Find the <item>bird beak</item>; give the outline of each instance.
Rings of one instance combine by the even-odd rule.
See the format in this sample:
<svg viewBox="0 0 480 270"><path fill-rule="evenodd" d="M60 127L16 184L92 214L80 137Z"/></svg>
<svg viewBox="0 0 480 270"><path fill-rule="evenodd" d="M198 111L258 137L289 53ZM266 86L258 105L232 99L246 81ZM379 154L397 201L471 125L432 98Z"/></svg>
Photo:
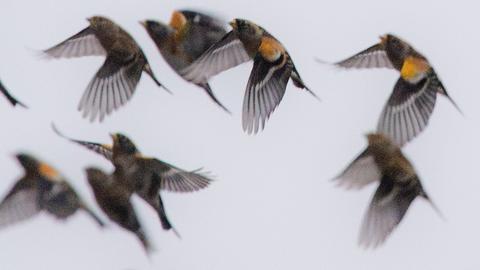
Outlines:
<svg viewBox="0 0 480 270"><path fill-rule="evenodd" d="M113 141L114 143L117 139L117 135L115 134L111 133L109 134L111 138Z"/></svg>
<svg viewBox="0 0 480 270"><path fill-rule="evenodd" d="M147 26L147 25L146 21L139 21L139 22L142 26L146 28Z"/></svg>
<svg viewBox="0 0 480 270"><path fill-rule="evenodd" d="M233 20L229 22L229 24L233 29L237 29L237 24L236 20Z"/></svg>
<svg viewBox="0 0 480 270"><path fill-rule="evenodd" d="M379 37L379 38L381 42L379 43L384 44L385 44L387 40L387 35L382 35L380 36Z"/></svg>

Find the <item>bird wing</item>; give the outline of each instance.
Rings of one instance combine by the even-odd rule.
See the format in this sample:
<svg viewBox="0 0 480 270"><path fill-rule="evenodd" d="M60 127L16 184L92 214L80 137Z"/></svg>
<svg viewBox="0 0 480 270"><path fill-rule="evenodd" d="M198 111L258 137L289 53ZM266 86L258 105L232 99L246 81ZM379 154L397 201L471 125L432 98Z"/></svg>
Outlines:
<svg viewBox="0 0 480 270"><path fill-rule="evenodd" d="M335 65L341 67L349 69L351 68L355 68L359 69L364 68L387 68L392 69L394 68L387 55L382 44L379 43L368 48L342 61L335 63Z"/></svg>
<svg viewBox="0 0 480 270"><path fill-rule="evenodd" d="M191 171L186 171L154 158L144 158L142 162L145 162L146 167L152 170L159 177L161 181L160 185L160 189L175 192L190 192L197 191L201 189L205 188L209 185L212 180L201 174L199 170Z"/></svg>
<svg viewBox="0 0 480 270"><path fill-rule="evenodd" d="M344 187L347 189L360 189L369 184L373 182L380 181L381 177L381 173L379 168L375 161L374 157L368 148L360 154L341 174L334 179L337 183L338 186Z"/></svg>
<svg viewBox="0 0 480 270"><path fill-rule="evenodd" d="M103 121L104 117L125 104L130 100L140 79L145 61L139 61L138 55L133 55L129 60L124 62L117 60L117 57L107 56L103 65L89 84L79 103L78 109L83 112L83 117L89 117L92 122L98 117L100 121Z"/></svg>
<svg viewBox="0 0 480 270"><path fill-rule="evenodd" d="M27 108L27 106L25 105L10 94L9 92L1 82L0 80L0 91L11 104L12 106L16 106L17 104L25 108Z"/></svg>
<svg viewBox="0 0 480 270"><path fill-rule="evenodd" d="M39 197L38 191L34 186L30 186L26 184L24 180L19 180L9 192L0 204L0 228L20 222L34 216L40 212L41 208L38 203Z"/></svg>
<svg viewBox="0 0 480 270"><path fill-rule="evenodd" d="M288 81L292 72L293 64L285 53L274 63L267 61L262 56L255 56L253 68L247 86L243 103L243 113L242 118L243 128L248 134L255 133L264 128L265 122L280 103L285 93Z"/></svg>
<svg viewBox="0 0 480 270"><path fill-rule="evenodd" d="M384 177L374 195L366 214L365 214L360 231L359 240L359 244L365 247L369 247L374 248L382 244L401 221L412 202L418 194L413 189L417 187L413 185L407 186L409 185L394 184L392 179Z"/></svg>
<svg viewBox="0 0 480 270"><path fill-rule="evenodd" d="M74 143L84 147L96 153L101 155L107 159L107 160L112 161L113 152L111 146L87 141L83 141L74 139L66 136L58 130L54 124L52 124L52 128L55 133L59 136Z"/></svg>
<svg viewBox="0 0 480 270"><path fill-rule="evenodd" d="M85 56L97 56L106 55L106 52L100 42L97 38L93 29L88 27L78 33L69 38L55 46L52 47L44 51L45 55L52 58L69 58Z"/></svg>
<svg viewBox="0 0 480 270"><path fill-rule="evenodd" d="M213 76L221 72L234 67L250 60L251 58L246 51L242 42L238 39L236 34L232 31L227 34L218 42L212 46L201 56L189 66L179 72L180 75L186 80L198 84L205 83Z"/></svg>
<svg viewBox="0 0 480 270"><path fill-rule="evenodd" d="M438 85L430 78L428 77L413 85L401 78L399 78L390 97L381 114L377 127L377 131L390 137L397 145L401 146L410 141L425 129L428 124L431 115L435 105Z"/></svg>

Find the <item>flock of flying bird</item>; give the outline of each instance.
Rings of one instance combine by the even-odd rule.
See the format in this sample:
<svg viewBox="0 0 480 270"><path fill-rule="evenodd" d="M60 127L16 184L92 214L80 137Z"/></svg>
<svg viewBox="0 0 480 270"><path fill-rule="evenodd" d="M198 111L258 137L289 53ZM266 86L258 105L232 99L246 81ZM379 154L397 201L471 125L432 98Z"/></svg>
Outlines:
<svg viewBox="0 0 480 270"><path fill-rule="evenodd" d="M401 147L421 133L427 127L438 94L445 96L458 108L449 95L427 59L406 42L391 34L380 37L380 42L334 65L346 69L387 68L399 71L400 76L381 114L376 133L367 135L368 147L335 179L340 186L359 189L373 182L379 183L361 226L359 243L366 247L375 247L382 244L399 223L416 197L423 197L440 213L426 193L412 165L401 152ZM305 84L285 47L265 29L248 20L236 19L230 22L231 30L227 31L223 21L197 11L181 10L173 13L169 24L148 20L141 23L170 67L184 79L200 87L223 110L230 112L216 97L209 84L209 78L253 59L253 67L247 84L243 105L242 125L245 133L256 134L265 127L266 122L282 100L289 80L297 87L315 95ZM114 171L110 175L97 168L86 168L86 175L99 206L111 220L137 236L146 250L150 251L150 244L130 202L130 197L135 193L157 211L163 228L177 233L167 217L160 194L161 190L177 192L193 192L207 187L213 181L200 171L186 171L154 158L142 156L133 142L126 136L118 133L111 135L114 142L110 145L78 140L64 136L54 127L58 135L101 155L114 165ZM105 61L88 85L77 107L87 119L102 121L105 117L126 104L132 98L143 72L149 75L157 85L170 92L155 76L145 54L133 38L117 24L105 17L95 16L88 19L89 26L57 45L42 52L49 58L70 58L86 56L106 56ZM0 228L29 218L43 210L61 219L69 217L79 209L86 211L102 227L104 223L81 199L59 172L49 165L27 154L21 153L16 156L26 173L12 188L0 204ZM11 95L0 82L0 89L11 104L25 106Z"/></svg>

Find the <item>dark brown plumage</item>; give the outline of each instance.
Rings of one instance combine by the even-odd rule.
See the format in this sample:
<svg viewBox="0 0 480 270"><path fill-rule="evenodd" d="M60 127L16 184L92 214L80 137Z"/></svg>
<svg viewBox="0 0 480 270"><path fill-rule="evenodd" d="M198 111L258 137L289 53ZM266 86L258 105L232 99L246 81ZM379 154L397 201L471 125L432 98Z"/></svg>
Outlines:
<svg viewBox="0 0 480 270"><path fill-rule="evenodd" d="M250 21L235 18L231 23L233 30L228 33L218 42L209 49L191 65L181 71L182 76L191 82L199 84L205 82L211 77L221 72L253 59L254 63L248 82L243 105L243 128L248 134L255 133L264 128L265 123L281 101L285 93L288 82L291 78L295 86L306 90L314 96L316 96L305 84L301 78L289 54L281 43L263 28Z"/></svg>
<svg viewBox="0 0 480 270"><path fill-rule="evenodd" d="M460 112L460 110L456 104L448 94L433 68L425 57L406 42L390 34L381 37L380 43L374 45L363 51L335 64L340 67L347 68L386 68L395 69L399 71L401 75L394 87L393 92L390 97L381 114L378 124L377 131L391 137L396 144L401 146L410 141L422 132L427 126L435 105L437 93L443 95L449 99Z"/></svg>
<svg viewBox="0 0 480 270"><path fill-rule="evenodd" d="M174 71L181 75L180 71L189 66L214 44L220 40L226 33L224 22L205 14L199 12L187 10L181 10L179 11L173 11L169 25L160 22L149 20L142 22L142 24L156 45L163 57ZM214 102L226 111L230 112L216 97L207 81L196 84L205 91Z"/></svg>
<svg viewBox="0 0 480 270"><path fill-rule="evenodd" d="M421 182L412 165L405 157L402 153L399 147L394 144L389 138L381 134L368 134L368 147L335 179L339 185L349 189L352 188L359 189L373 182L379 182L379 185L364 217L359 236L359 244L368 247L376 247L382 244L401 221L413 200L419 196L429 201L436 211L440 213L427 194L422 186Z"/></svg>
<svg viewBox="0 0 480 270"><path fill-rule="evenodd" d="M89 117L92 122L98 118L101 122L107 114L108 115L118 109L129 101L133 95L143 72L145 72L154 80L157 85L162 87L168 91L156 78L153 73L144 53L136 42L126 31L109 19L101 16L95 16L88 19L90 25L86 28L78 33L57 45L43 52L48 56L54 58L68 58L95 55L105 55L106 59L104 63L90 83L85 91L79 104L78 109L83 112L83 117Z"/></svg>
<svg viewBox="0 0 480 270"><path fill-rule="evenodd" d="M116 179L114 175L110 176L106 174L102 171L96 168L87 168L86 171L88 181L94 193L97 203L109 218L114 222L123 228L135 234L142 244L142 245L148 254L151 250L151 246L146 236L138 219L135 211L130 201L131 195L132 193L121 183Z"/></svg>
<svg viewBox="0 0 480 270"><path fill-rule="evenodd" d="M67 219L80 209L89 214L102 228L104 225L100 218L83 202L75 191L57 171L46 163L40 161L29 155L21 153L16 156L19 163L25 168L25 175L17 181L13 187L7 194L0 204L0 227L11 225L30 218L43 211L48 213L59 219Z"/></svg>

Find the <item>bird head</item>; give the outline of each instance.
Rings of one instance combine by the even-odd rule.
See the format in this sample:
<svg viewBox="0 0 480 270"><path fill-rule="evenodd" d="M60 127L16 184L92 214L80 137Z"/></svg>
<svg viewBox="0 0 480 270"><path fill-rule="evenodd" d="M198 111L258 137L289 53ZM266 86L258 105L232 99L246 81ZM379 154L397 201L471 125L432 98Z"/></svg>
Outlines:
<svg viewBox="0 0 480 270"><path fill-rule="evenodd" d="M134 143L126 136L120 133L116 133L114 134L110 134L111 137L113 141L113 153L115 154L119 154L134 155L138 153L138 151Z"/></svg>
<svg viewBox="0 0 480 270"><path fill-rule="evenodd" d="M392 153L397 150L398 150L398 147L386 136L382 134L378 133L370 133L366 135L368 142L369 147L375 152L380 153Z"/></svg>
<svg viewBox="0 0 480 270"><path fill-rule="evenodd" d="M163 23L151 20L146 20L144 21L140 21L140 24L145 28L147 32L150 36L155 42L162 42L164 41L174 33L174 29L168 25L167 25Z"/></svg>
<svg viewBox="0 0 480 270"><path fill-rule="evenodd" d="M63 181L60 173L54 168L48 164L40 161L30 155L24 153L20 153L15 156L19 162L28 174L33 174L37 176L40 176L47 180L57 182Z"/></svg>
<svg viewBox="0 0 480 270"><path fill-rule="evenodd" d="M19 153L15 155L16 158L23 168L28 172L33 172L37 170L39 162L35 158L28 154L24 153Z"/></svg>
<svg viewBox="0 0 480 270"><path fill-rule="evenodd" d="M381 42L380 43L384 45L386 51L396 55L400 58L404 58L405 57L410 53L412 49L410 45L406 42L395 36L391 34L386 34L380 37Z"/></svg>
<svg viewBox="0 0 480 270"><path fill-rule="evenodd" d="M233 20L229 23L233 29L233 30L237 32L241 35L251 37L261 37L264 31L259 26L252 22L247 20L237 18Z"/></svg>
<svg viewBox="0 0 480 270"><path fill-rule="evenodd" d="M87 19L87 20L90 24L91 27L95 29L104 29L112 26L113 24L113 22L109 19L105 17L101 16L93 16L88 18Z"/></svg>

